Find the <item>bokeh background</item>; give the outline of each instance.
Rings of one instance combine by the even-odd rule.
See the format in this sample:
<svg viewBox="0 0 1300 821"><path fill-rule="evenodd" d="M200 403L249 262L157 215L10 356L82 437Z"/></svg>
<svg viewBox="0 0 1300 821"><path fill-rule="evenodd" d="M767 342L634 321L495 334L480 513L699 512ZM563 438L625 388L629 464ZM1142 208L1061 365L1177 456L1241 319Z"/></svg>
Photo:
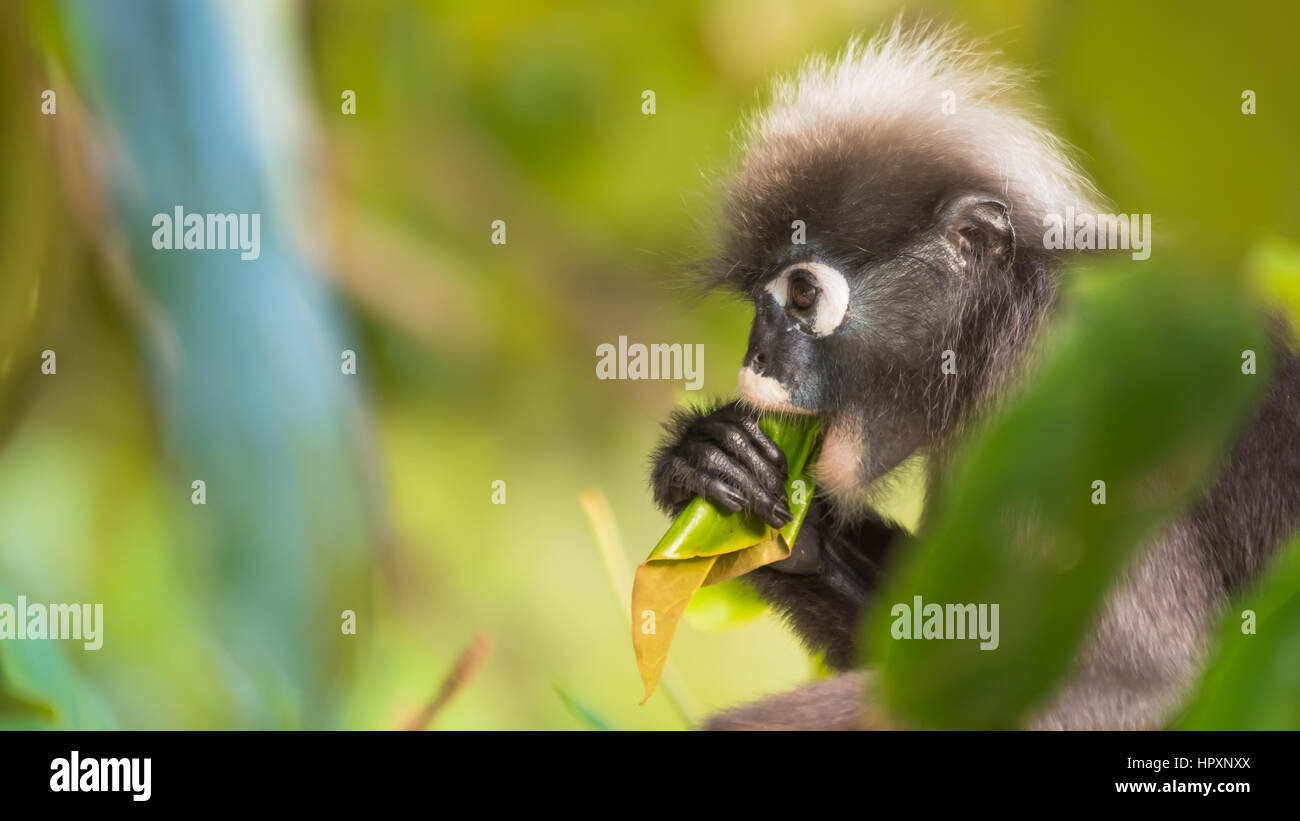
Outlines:
<svg viewBox="0 0 1300 821"><path fill-rule="evenodd" d="M873 0L594 2L7 2L0 11L0 260L0 601L103 602L104 649L86 653L73 641L0 644L0 726L159 728L395 728L420 723L446 729L682 728L691 717L810 679L819 668L781 623L734 589L704 597L675 641L668 685L642 707L623 600L635 565L667 527L647 494L648 455L673 405L731 393L751 317L745 306L683 286L690 261L709 252L718 178L735 158L734 134L773 76L905 12L957 23L1036 75L1032 93L1119 211L1155 214L1154 256L1174 251L1246 281L1259 272L1293 272L1300 229L1300 63L1294 43L1300 12L1292 3L1061 3L1039 0L902 3ZM262 256L152 250L150 218L180 203L190 212L262 212ZM678 381L597 381L595 349L618 340L704 344L704 391L689 394ZM477 666L429 722L429 706L467 646ZM914 525L920 488L901 481L889 510ZM340 373L342 350L357 352L357 375ZM357 635L341 633L341 611L356 611ZM506 221L507 244L491 244L492 221ZM57 374L41 374L42 351L56 351ZM193 480L206 482L206 505L190 504ZM1256 92L1257 114L1241 113L1243 90ZM57 113L41 114L43 90L56 92ZM656 113L642 114L644 90L656 92ZM342 113L343 91L355 91L355 114ZM494 481L505 482L506 504L492 504Z"/></svg>

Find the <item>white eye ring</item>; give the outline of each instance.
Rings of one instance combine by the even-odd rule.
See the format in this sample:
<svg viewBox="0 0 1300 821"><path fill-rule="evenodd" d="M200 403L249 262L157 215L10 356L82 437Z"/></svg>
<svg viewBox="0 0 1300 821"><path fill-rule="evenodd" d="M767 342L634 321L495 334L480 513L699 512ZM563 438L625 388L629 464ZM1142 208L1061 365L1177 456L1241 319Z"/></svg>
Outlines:
<svg viewBox="0 0 1300 821"><path fill-rule="evenodd" d="M786 307L790 277L797 272L807 272L815 281L820 292L811 329L815 336L827 336L838 328L847 316L849 297L849 286L844 276L834 268L819 262L799 262L786 268L765 287L782 308Z"/></svg>

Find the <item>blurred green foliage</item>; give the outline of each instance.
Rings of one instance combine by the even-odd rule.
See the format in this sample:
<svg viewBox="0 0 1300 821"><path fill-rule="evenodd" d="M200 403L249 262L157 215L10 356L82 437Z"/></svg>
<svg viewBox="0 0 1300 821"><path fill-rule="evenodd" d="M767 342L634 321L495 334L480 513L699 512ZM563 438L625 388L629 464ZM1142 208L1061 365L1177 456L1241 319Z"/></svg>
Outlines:
<svg viewBox="0 0 1300 821"><path fill-rule="evenodd" d="M34 600L105 603L105 647L90 653L57 643L0 645L0 724L68 727L399 726L426 703L472 633L494 634L495 653L438 718L438 728L681 727L677 713L658 698L641 708L623 608L611 594L576 494L591 485L607 494L628 548L626 576L667 526L646 492L647 458L670 407L693 398L676 383L595 380L595 346L616 340L704 343L705 395L730 395L751 318L744 306L681 288L686 263L709 250L714 178L733 161L732 133L770 77L895 15L901 4L866 0L656 2L328 2L192 3L193 15L141 15L137 3L10 3L0 12L4 255L0 308L0 582ZM958 0L922 4L1035 70L1047 120L1073 142L1119 211L1155 214L1154 259L1195 259L1197 283L1158 328L1162 340L1202 341L1196 295L1214 295L1213 271L1242 286L1264 266L1278 295L1295 286L1285 268L1300 234L1300 109L1295 32L1300 10L1282 2L1236 4ZM1212 398L1223 419L1184 419L1150 450L1088 452L1144 437L1087 428L1015 474L1024 447L1098 414L1146 419L1139 395L1078 395L1089 379L1061 391L1079 402L1010 421L982 452L1008 490L1066 469L1171 465L1184 488L1207 455L1180 449L1219 438L1242 397L1230 389ZM672 653L695 714L795 685L818 671L783 625L764 614L727 633L681 630ZM142 215L168 207L153 197L262 202L296 233L253 281L187 254L150 264ZM1065 651L1044 653L1042 667L1001 669L1040 645L1041 635L1007 636L987 671L958 658L954 681L1012 675L1005 704L968 694L961 716L899 702L932 722L997 723L1043 690ZM1113 552L1084 565L1082 589L1057 602L1068 640L1101 578L1148 519L1133 511ZM159 354L159 317L210 370L177 377ZM199 508L188 503L195 467L221 458L227 489ZM921 488L912 474L888 509L915 525ZM1159 350L1106 366L1116 385L1132 383ZM1124 301L1086 327L1134 330ZM358 351L356 383L340 385L336 347ZM357 601L358 635L339 635L339 602ZM1170 379L1141 396L1178 396L1205 388ZM40 117L43 88L58 89L59 115ZM1242 714L1196 712L1203 724L1258 720ZM1207 323L1206 334L1234 334L1235 312ZM39 353L58 350L58 376L40 376ZM508 245L487 242L494 219L507 220ZM1258 93L1258 114L1241 114L1242 90ZM641 115L642 90L657 92L657 114ZM343 90L356 91L356 116L340 113ZM492 481L506 481L508 503L492 505ZM931 662L900 659L899 677Z"/></svg>
<svg viewBox="0 0 1300 821"><path fill-rule="evenodd" d="M1259 395L1268 373L1242 374L1240 351L1267 350L1242 289L1221 277L1188 275L1194 269L1152 265L1130 276L1109 276L1074 307L1076 315L1028 393L978 436L955 470L951 487L939 489L944 511L925 528L923 544L908 554L877 599L868 633L871 660L880 663L886 699L903 719L928 727L1011 728L1045 698L1068 670L1112 582L1133 557L1134 549L1203 487ZM891 640L891 605L919 595L923 602L998 603L1001 641L991 653L976 643Z"/></svg>
<svg viewBox="0 0 1300 821"><path fill-rule="evenodd" d="M1227 613L1220 628L1217 649L1199 689L1180 718L1171 725L1176 729L1231 730L1294 730L1300 727L1300 540L1293 540L1271 574L1262 580Z"/></svg>

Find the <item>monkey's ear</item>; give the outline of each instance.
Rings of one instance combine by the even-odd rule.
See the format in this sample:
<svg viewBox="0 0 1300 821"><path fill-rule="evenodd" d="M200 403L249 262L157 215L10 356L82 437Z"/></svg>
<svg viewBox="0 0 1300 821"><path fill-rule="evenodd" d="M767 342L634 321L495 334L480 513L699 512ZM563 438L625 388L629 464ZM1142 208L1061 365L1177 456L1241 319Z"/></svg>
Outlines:
<svg viewBox="0 0 1300 821"><path fill-rule="evenodd" d="M944 240L951 246L964 270L978 260L987 260L999 267L1009 265L1014 259L1015 237L1007 205L999 199L982 194L962 194L948 201L940 208L939 222Z"/></svg>

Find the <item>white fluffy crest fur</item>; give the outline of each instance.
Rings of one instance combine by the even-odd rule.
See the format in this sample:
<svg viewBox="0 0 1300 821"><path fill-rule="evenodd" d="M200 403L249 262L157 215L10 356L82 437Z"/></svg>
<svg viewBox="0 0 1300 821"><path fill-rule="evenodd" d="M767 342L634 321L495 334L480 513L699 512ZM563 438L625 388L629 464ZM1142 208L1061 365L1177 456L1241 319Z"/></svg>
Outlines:
<svg viewBox="0 0 1300 821"><path fill-rule="evenodd" d="M905 134L996 176L1002 183L1008 200L1035 213L1020 216L1037 220L1044 214L1062 214L1068 206L1079 212L1100 212L1104 199L1071 157L1070 148L1040 124L1032 108L1021 96L1025 75L1000 65L952 29L929 24L907 28L897 19L866 43L856 37L834 61L814 56L792 77L777 81L770 104L750 119L744 133L750 161L763 162L763 145L789 138L817 141L821 135L833 135L847 125L866 126L873 133ZM945 114L945 101L956 109Z"/></svg>

